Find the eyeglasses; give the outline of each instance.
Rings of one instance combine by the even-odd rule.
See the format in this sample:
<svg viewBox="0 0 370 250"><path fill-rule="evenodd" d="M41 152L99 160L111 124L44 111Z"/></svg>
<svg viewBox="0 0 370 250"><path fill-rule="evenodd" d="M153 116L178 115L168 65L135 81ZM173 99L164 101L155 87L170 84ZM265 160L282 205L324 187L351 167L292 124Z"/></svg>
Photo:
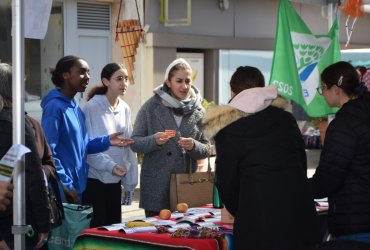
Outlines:
<svg viewBox="0 0 370 250"><path fill-rule="evenodd" d="M320 85L322 86L316 88L317 92L321 95L323 95L323 90L328 88L327 87L325 84Z"/></svg>

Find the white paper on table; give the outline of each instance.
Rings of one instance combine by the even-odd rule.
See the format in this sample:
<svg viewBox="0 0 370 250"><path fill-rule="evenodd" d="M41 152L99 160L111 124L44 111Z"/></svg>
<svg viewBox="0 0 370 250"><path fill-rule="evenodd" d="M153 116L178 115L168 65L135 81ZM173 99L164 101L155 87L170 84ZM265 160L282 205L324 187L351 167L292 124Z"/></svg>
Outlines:
<svg viewBox="0 0 370 250"><path fill-rule="evenodd" d="M195 207L193 208L189 208L187 212L188 214L192 214L209 213L216 213L221 210L220 209L208 208Z"/></svg>
<svg viewBox="0 0 370 250"><path fill-rule="evenodd" d="M123 228L123 225L121 224L115 224L111 225L98 227L98 229L101 229L111 231L119 230Z"/></svg>
<svg viewBox="0 0 370 250"><path fill-rule="evenodd" d="M158 226L167 226L176 224L176 222L171 220L159 220L155 221L152 221L152 223Z"/></svg>
<svg viewBox="0 0 370 250"><path fill-rule="evenodd" d="M214 228L218 228L219 227L212 222L199 222L195 224L200 227Z"/></svg>
<svg viewBox="0 0 370 250"><path fill-rule="evenodd" d="M176 219L184 217L186 215L183 213L177 212L173 212L171 215L171 219Z"/></svg>
<svg viewBox="0 0 370 250"><path fill-rule="evenodd" d="M187 228L191 227L192 225L188 223L176 223L178 224L174 224L167 227L174 229Z"/></svg>
<svg viewBox="0 0 370 250"><path fill-rule="evenodd" d="M157 228L154 226L147 226L143 227L134 227L130 228L124 227L126 228L122 228L118 231L122 232L122 231L126 233L127 234L129 234L141 232L157 232Z"/></svg>

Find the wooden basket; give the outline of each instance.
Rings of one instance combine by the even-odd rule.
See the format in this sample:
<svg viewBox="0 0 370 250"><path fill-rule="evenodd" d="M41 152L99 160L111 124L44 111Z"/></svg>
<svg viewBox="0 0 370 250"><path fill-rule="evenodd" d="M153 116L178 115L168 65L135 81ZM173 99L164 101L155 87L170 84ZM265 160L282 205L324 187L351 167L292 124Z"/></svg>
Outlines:
<svg viewBox="0 0 370 250"><path fill-rule="evenodd" d="M136 51L136 47L137 48L143 33L143 29L141 27L140 21L135 19L131 19L129 20L120 20L117 25L117 29L116 31L120 44L123 55L125 67L127 68L129 81L132 85L134 83L133 74Z"/></svg>

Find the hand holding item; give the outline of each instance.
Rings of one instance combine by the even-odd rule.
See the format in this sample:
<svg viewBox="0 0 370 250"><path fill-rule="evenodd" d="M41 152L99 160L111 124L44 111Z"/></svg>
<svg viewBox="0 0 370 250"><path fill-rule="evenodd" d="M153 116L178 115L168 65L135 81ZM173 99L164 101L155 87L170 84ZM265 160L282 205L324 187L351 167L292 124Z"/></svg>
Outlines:
<svg viewBox="0 0 370 250"><path fill-rule="evenodd" d="M159 145L163 145L164 144L170 139L166 134L165 132L157 132L155 135L155 139L157 144Z"/></svg>
<svg viewBox="0 0 370 250"><path fill-rule="evenodd" d="M193 138L189 138L181 137L180 138L178 142L178 145L182 148L189 151L193 149L195 144Z"/></svg>
<svg viewBox="0 0 370 250"><path fill-rule="evenodd" d="M118 166L117 164L116 167L115 165L112 171L112 174L117 176L121 177L125 176L127 171L126 168Z"/></svg>
<svg viewBox="0 0 370 250"><path fill-rule="evenodd" d="M115 133L110 134L110 142L112 146L116 146L121 147L127 146L135 142L130 138L123 138L119 136L123 134L123 132L117 132Z"/></svg>
<svg viewBox="0 0 370 250"><path fill-rule="evenodd" d="M176 130L165 130L165 132L164 132L168 138L172 138L176 136Z"/></svg>
<svg viewBox="0 0 370 250"><path fill-rule="evenodd" d="M134 140L130 138L121 138L121 141L120 146L123 146L124 147L134 143Z"/></svg>
<svg viewBox="0 0 370 250"><path fill-rule="evenodd" d="M123 146L122 143L122 138L120 137L118 137L124 133L122 132L115 132L117 133L113 133L109 135L110 137L110 144L113 146Z"/></svg>
<svg viewBox="0 0 370 250"><path fill-rule="evenodd" d="M1 242L0 240L0 249L3 250L10 250L10 249L5 241L6 240L2 240Z"/></svg>
<svg viewBox="0 0 370 250"><path fill-rule="evenodd" d="M72 199L72 203L77 204L81 204L80 199L79 200L78 194L75 188L73 188L70 192L71 197Z"/></svg>
<svg viewBox="0 0 370 250"><path fill-rule="evenodd" d="M46 232L48 233L39 233L39 240L36 245L35 247L36 249L40 249L42 247L46 244L47 244L48 240L48 234L50 233Z"/></svg>
<svg viewBox="0 0 370 250"><path fill-rule="evenodd" d="M13 185L10 183L4 181L0 181L0 211L4 211L11 202L11 200L13 196Z"/></svg>

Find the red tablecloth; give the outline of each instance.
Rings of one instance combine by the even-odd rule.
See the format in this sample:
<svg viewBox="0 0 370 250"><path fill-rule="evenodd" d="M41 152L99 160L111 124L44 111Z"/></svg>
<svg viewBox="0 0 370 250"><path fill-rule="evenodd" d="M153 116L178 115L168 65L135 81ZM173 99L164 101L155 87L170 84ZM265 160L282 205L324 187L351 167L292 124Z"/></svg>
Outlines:
<svg viewBox="0 0 370 250"><path fill-rule="evenodd" d="M224 239L203 239L181 238L173 238L167 234L147 233L149 232L142 233L126 234L117 230L113 231L102 230L95 228L82 231L78 238L73 248L77 250L88 249L97 249L104 246L104 249L117 249L121 248L130 249L172 249L170 248L182 249L217 250L227 250L231 240L231 235L229 235Z"/></svg>

